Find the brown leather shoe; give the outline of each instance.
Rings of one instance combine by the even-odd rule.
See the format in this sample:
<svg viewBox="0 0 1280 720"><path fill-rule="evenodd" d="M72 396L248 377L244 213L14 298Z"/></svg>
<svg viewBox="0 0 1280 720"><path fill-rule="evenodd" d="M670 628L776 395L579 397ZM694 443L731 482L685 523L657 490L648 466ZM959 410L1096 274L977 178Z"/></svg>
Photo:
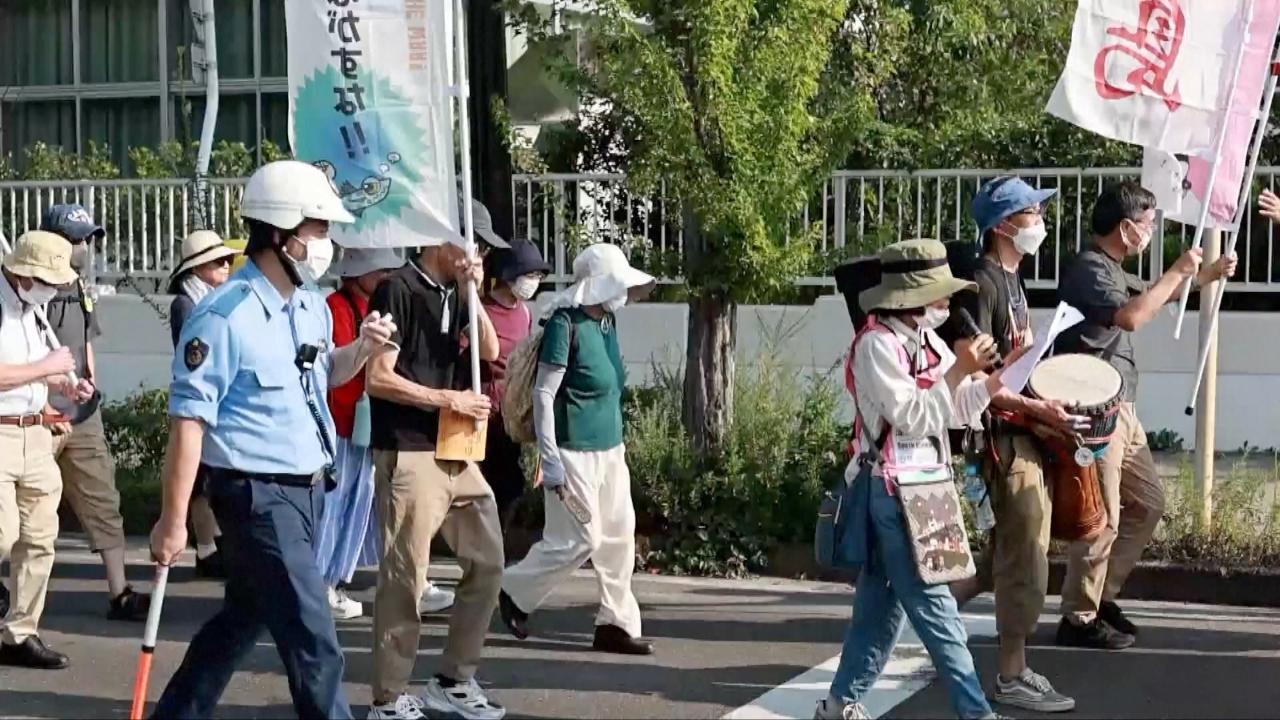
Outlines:
<svg viewBox="0 0 1280 720"><path fill-rule="evenodd" d="M596 651L627 655L651 655L654 651L652 640L640 637L633 638L625 631L617 626L609 625L600 625L595 628L593 647Z"/></svg>

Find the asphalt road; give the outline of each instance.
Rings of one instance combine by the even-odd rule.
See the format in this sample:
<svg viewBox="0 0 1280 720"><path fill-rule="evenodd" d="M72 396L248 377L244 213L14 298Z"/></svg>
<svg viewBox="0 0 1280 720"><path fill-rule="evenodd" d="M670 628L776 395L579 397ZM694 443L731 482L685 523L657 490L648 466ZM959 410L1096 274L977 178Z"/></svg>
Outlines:
<svg viewBox="0 0 1280 720"><path fill-rule="evenodd" d="M656 640L658 652L651 658L622 658L590 652L595 583L589 572L579 573L533 621L535 636L520 643L493 624L480 680L515 718L664 718L807 717L829 682L852 598L851 589L839 585L771 580L701 581L646 576L637 578L636 589L645 613L645 632ZM1063 650L1052 647L1052 618L1047 616L1031 653L1032 665L1078 699L1077 717L1276 717L1280 703L1280 611L1137 603L1128 606L1144 630L1137 647L1118 653ZM57 673L0 668L0 717L126 717L141 630L140 624L109 623L102 618L106 601L100 566L72 542L62 552L42 628L46 643L72 656L72 668ZM179 568L172 575L149 692L153 701L181 659L186 641L219 604L220 585L191 579L189 569ZM868 705L891 718L947 717L949 705L921 650L907 636ZM292 710L282 670L269 637L265 636L228 688L218 714L227 718L292 717ZM339 624L339 634L347 653L347 690L357 717L363 717L369 697L371 623L368 617ZM966 611L973 651L985 680L994 674L995 650L989 598L978 599ZM446 616L435 616L425 624L415 681L425 681L433 671L445 631ZM130 553L139 582L149 575L141 549ZM431 574L448 585L456 575L456 568L443 564ZM354 594L369 601L371 589Z"/></svg>

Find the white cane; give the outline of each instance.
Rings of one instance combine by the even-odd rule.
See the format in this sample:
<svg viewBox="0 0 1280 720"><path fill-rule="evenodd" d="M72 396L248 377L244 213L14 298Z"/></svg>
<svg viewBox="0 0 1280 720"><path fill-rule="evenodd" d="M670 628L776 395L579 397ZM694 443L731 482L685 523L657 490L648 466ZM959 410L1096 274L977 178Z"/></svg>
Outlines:
<svg viewBox="0 0 1280 720"><path fill-rule="evenodd" d="M168 565L158 565L148 615L144 629L143 640L136 672L129 720L141 720L145 706L149 676L157 640L157 636L169 570Z"/></svg>

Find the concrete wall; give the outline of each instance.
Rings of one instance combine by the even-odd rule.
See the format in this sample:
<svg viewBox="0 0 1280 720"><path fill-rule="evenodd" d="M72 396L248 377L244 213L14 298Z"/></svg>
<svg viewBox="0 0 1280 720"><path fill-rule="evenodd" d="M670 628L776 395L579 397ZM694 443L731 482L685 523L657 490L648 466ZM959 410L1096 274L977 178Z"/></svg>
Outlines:
<svg viewBox="0 0 1280 720"><path fill-rule="evenodd" d="M1280 315L1265 313L1227 313L1222 317L1217 442L1219 451L1235 449L1246 443L1260 447L1280 446L1275 430L1280 427ZM838 363L847 349L851 331L842 298L824 298L812 307L754 306L740 308L739 362L747 363L765 348L781 348L787 361L800 373L826 372ZM168 383L172 353L168 326L135 295L104 297L99 305L104 336L97 345L100 384L108 399L120 399L141 387L161 387ZM1137 335L1137 349L1141 375L1139 398L1140 418L1149 430L1170 429L1179 433L1190 446L1194 438L1194 420L1184 415L1196 362L1198 316L1189 313L1183 341L1172 340L1173 316L1163 313L1157 321ZM687 310L683 305L648 304L624 309L621 314L622 346L632 383L645 383L656 365L669 370L680 370L685 346ZM1046 311L1035 311L1035 324L1040 325ZM156 298L167 309L168 298ZM842 381L837 373L832 382Z"/></svg>

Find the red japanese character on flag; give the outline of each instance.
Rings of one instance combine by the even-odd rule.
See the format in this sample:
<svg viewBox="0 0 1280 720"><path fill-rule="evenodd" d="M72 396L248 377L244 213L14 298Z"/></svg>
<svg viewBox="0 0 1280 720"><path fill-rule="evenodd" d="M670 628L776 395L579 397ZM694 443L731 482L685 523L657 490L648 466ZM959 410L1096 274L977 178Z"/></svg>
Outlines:
<svg viewBox="0 0 1280 720"><path fill-rule="evenodd" d="M1178 57L1186 30L1186 17L1177 0L1141 0L1137 27L1132 29L1123 25L1107 28L1106 36L1118 38L1119 42L1105 46L1095 57L1094 72L1097 91L1102 98L1111 100L1128 98L1144 89L1149 89L1162 99L1171 113L1178 110L1182 104L1177 81L1171 81L1170 73Z"/></svg>

